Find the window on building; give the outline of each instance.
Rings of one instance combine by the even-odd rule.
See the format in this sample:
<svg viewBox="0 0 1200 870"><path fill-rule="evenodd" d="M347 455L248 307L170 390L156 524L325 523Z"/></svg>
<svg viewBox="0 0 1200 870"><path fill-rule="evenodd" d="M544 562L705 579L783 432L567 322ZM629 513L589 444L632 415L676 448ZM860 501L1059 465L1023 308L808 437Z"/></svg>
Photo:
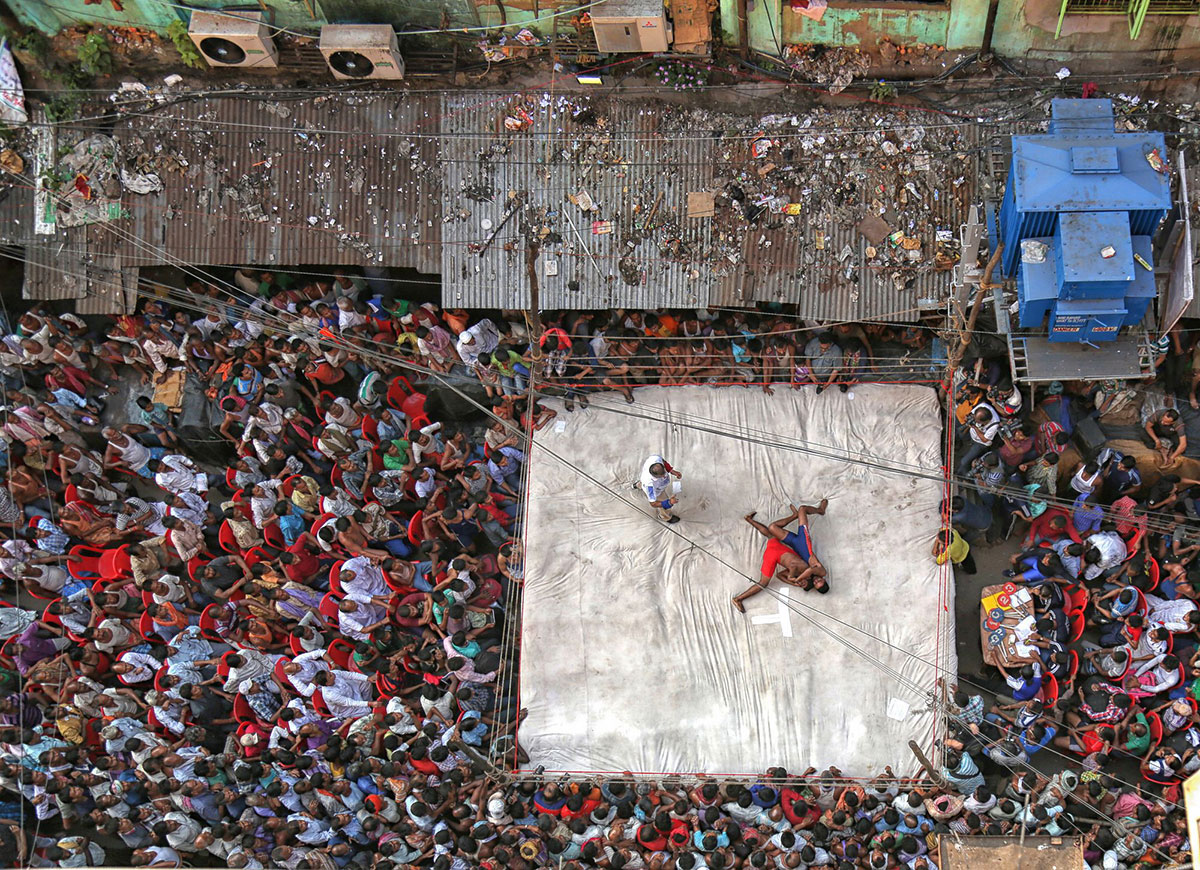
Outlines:
<svg viewBox="0 0 1200 870"><path fill-rule="evenodd" d="M1056 40L1061 33L1063 21L1067 14L1121 15L1126 17L1129 25L1130 38L1136 40L1140 34L1146 15L1191 15L1200 12L1200 0L1061 0L1060 14L1055 36Z"/></svg>

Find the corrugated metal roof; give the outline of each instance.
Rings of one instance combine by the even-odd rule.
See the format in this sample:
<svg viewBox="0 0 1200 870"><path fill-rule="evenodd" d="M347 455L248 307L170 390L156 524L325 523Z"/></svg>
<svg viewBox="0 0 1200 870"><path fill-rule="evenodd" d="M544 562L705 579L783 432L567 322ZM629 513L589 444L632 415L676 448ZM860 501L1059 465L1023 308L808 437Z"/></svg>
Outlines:
<svg viewBox="0 0 1200 870"><path fill-rule="evenodd" d="M778 301L796 304L802 316L828 320L909 320L946 297L951 275L932 266L937 230L956 233L974 193L974 127L901 112L821 109L810 114L753 118L668 106L535 94L465 92L435 96L388 92L278 101L226 97L202 99L123 120L115 130L127 157L144 154L142 169L160 172L166 188L159 194L126 194L122 202L130 218L85 230L94 275L165 262L208 265L362 264L404 266L442 275L443 303L463 307L526 307L530 295L525 238L541 241L536 267L542 308L707 307ZM878 204L886 206L885 222L923 242L918 262L898 262L885 244L871 260L857 223ZM743 211L765 197L798 204L798 216L766 211L750 223ZM713 217L687 217L688 193L714 193ZM750 144L757 133L773 143L765 155L753 157ZM583 191L596 205L587 212L569 198ZM110 290L111 283L91 288L93 306ZM526 128L510 132L505 119L519 119ZM612 232L592 232L595 221Z"/></svg>
<svg viewBox="0 0 1200 870"><path fill-rule="evenodd" d="M442 149L444 170L443 295L444 304L484 307L527 307L530 286L525 256L526 236L542 240L537 270L541 308L661 307L707 307L716 278L711 270L696 268L711 245L712 219L688 219L685 214L687 192L712 188L712 165L706 160L705 142L692 138L696 132L672 126L662 114L626 103L593 111L579 97L471 94L444 96ZM529 129L514 133L504 129L505 118L522 116L530 119ZM595 206L587 212L568 198L583 191ZM505 222L514 194L521 207ZM608 222L611 232L596 233L592 225ZM476 251L494 232L496 237L482 254ZM642 229L649 219L655 229Z"/></svg>
<svg viewBox="0 0 1200 870"><path fill-rule="evenodd" d="M82 255L77 246L67 243L62 238L45 237L41 240L24 248L25 261L24 280L22 290L23 298L31 300L58 300L81 299L87 294L87 280Z"/></svg>
<svg viewBox="0 0 1200 870"><path fill-rule="evenodd" d="M914 320L922 310L941 307L949 293L951 258L936 266L939 230L956 240L974 193L974 125L920 125L911 113L882 114L873 123L869 114L844 110L763 126L764 133L780 142L775 159L784 167L818 162L825 171L779 169L767 174L758 192L783 196L804 206L800 216L771 215L762 221L768 228L754 228L744 232L739 279L741 294L724 296L723 304L776 301L795 304L801 316L822 320ZM868 213L880 218L887 226L921 242L919 260L906 261L902 247L871 242L857 227ZM747 173L745 166L772 158L755 161L735 152L729 160L731 174L752 182L757 172ZM827 130L820 133L805 133L805 124ZM946 249L955 258L955 247Z"/></svg>
<svg viewBox="0 0 1200 870"><path fill-rule="evenodd" d="M28 185L22 184L9 187L0 187L0 243L14 245L22 245L30 243L34 239L33 220L33 193Z"/></svg>
<svg viewBox="0 0 1200 870"><path fill-rule="evenodd" d="M117 224L118 232L92 237L131 264L157 262L160 255L194 264L286 265L298 262L400 266L436 273L439 263L440 234L434 136L405 135L437 132L436 113L429 112L430 98L389 91L298 100L266 100L247 98L206 98L121 121L114 131L129 156L144 150L151 158L149 168L161 173L166 189L158 194L124 196L130 219Z"/></svg>
<svg viewBox="0 0 1200 870"><path fill-rule="evenodd" d="M525 237L543 238L537 270L542 308L699 307L779 301L797 304L803 316L832 320L868 319L913 320L922 308L935 307L948 293L951 272L933 267L937 230L948 231L955 240L974 191L974 130L972 124L923 126L911 115L822 110L811 115L750 119L702 111L621 103L589 105L577 97L474 94L445 96L442 110L445 224L442 263L444 301L449 305L522 308L529 303ZM855 227L876 200L887 205L889 225L923 242L918 262L896 261L888 245L878 245L875 258L865 256L869 243ZM734 199L753 204L765 196L801 205L800 216L768 212L749 224ZM709 218L686 218L688 192L716 192L716 214ZM751 156L751 141L758 132L773 143L764 157ZM598 207L587 214L568 197L585 190ZM593 221L610 221L612 233L593 234ZM504 119L523 120L525 129L510 133ZM514 195L520 206L505 223ZM494 231L496 236L484 252L477 250ZM642 229L652 209L652 229Z"/></svg>

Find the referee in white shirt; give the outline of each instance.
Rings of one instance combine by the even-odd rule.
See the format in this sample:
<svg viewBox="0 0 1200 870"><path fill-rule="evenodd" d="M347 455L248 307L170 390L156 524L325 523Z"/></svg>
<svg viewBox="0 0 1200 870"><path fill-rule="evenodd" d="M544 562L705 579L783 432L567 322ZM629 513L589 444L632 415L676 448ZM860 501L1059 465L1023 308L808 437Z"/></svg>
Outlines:
<svg viewBox="0 0 1200 870"><path fill-rule="evenodd" d="M635 486L643 492L657 512L659 518L671 524L680 522L680 517L671 513L670 509L679 501L670 494L671 476L678 480L683 476L669 464L661 455L653 454L646 459L643 465L639 481Z"/></svg>

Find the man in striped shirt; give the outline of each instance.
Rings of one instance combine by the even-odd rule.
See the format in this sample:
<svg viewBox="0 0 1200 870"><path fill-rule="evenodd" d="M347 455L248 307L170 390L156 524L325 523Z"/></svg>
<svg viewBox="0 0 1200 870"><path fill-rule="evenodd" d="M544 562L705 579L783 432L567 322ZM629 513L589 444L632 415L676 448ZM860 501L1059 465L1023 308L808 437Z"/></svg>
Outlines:
<svg viewBox="0 0 1200 870"><path fill-rule="evenodd" d="M1040 454L1051 452L1057 454L1063 453L1070 441L1070 437L1059 423L1048 421L1039 426L1036 434L1035 443L1036 451Z"/></svg>

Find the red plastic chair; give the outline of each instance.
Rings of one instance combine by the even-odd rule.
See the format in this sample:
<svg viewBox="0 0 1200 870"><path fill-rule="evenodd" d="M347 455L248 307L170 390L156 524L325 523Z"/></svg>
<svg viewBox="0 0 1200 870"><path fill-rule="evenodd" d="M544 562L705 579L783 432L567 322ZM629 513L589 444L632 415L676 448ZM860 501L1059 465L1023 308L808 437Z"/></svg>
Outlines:
<svg viewBox="0 0 1200 870"><path fill-rule="evenodd" d="M166 730L157 717L152 707L146 710L147 723L152 730L163 732Z"/></svg>
<svg viewBox="0 0 1200 870"><path fill-rule="evenodd" d="M418 510L412 516L409 521L407 528L407 535L410 542L414 547L419 547L424 540L423 515L423 510Z"/></svg>
<svg viewBox="0 0 1200 870"><path fill-rule="evenodd" d="M336 638L330 642L328 649L329 656L340 669L348 669L348 664L354 651L354 644L342 638Z"/></svg>
<svg viewBox="0 0 1200 870"><path fill-rule="evenodd" d="M252 566L260 562L269 562L273 558L270 553L261 547L256 546L244 552L243 556L248 566Z"/></svg>
<svg viewBox="0 0 1200 870"><path fill-rule="evenodd" d="M143 612L138 621L138 633L148 642L158 644L165 644L164 640L158 636L153 620L149 612Z"/></svg>
<svg viewBox="0 0 1200 870"><path fill-rule="evenodd" d="M228 662L230 657L237 654L236 650L230 650L222 654L217 665L217 674L223 679L228 677L231 671L231 667Z"/></svg>
<svg viewBox="0 0 1200 870"><path fill-rule="evenodd" d="M1060 694L1059 686L1057 680L1054 675L1050 674L1044 675L1040 696L1047 711L1056 704Z"/></svg>
<svg viewBox="0 0 1200 870"><path fill-rule="evenodd" d="M1153 592L1158 589L1161 579L1161 569L1158 561L1151 557L1147 557L1147 573L1149 577L1151 586L1148 591Z"/></svg>
<svg viewBox="0 0 1200 870"><path fill-rule="evenodd" d="M1149 607L1144 595L1140 590L1134 588L1135 593L1137 596L1137 603L1134 612L1141 614L1142 616L1146 616L1149 611Z"/></svg>
<svg viewBox="0 0 1200 870"><path fill-rule="evenodd" d="M1088 591L1084 586L1072 586L1067 591L1067 597L1069 604L1068 613L1075 612L1085 612L1089 598Z"/></svg>
<svg viewBox="0 0 1200 870"><path fill-rule="evenodd" d="M340 612L338 608L339 602L338 598L332 593L327 593L322 599L319 605L319 612L335 627L339 624Z"/></svg>
<svg viewBox="0 0 1200 870"><path fill-rule="evenodd" d="M94 749L99 749L104 745L104 741L100 736L101 724L101 720L97 718L93 718L88 720L85 726L84 733L84 744Z"/></svg>
<svg viewBox="0 0 1200 870"><path fill-rule="evenodd" d="M1127 533L1128 537L1122 535L1127 551L1126 561L1132 558L1137 552L1142 540L1146 533L1146 529L1134 528Z"/></svg>
<svg viewBox="0 0 1200 870"><path fill-rule="evenodd" d="M402 411L405 400L417 392L407 378L400 374L391 380L386 396L387 404L394 409Z"/></svg>
<svg viewBox="0 0 1200 870"><path fill-rule="evenodd" d="M294 657L295 656L300 655L307 651L305 649L302 645L301 639L294 635L289 635L288 640L289 647Z"/></svg>
<svg viewBox="0 0 1200 870"><path fill-rule="evenodd" d="M219 546L227 553L240 556L241 552L228 520L224 520L219 528L218 537Z"/></svg>
<svg viewBox="0 0 1200 870"><path fill-rule="evenodd" d="M100 569L101 559L106 551L85 545L75 545L68 552L71 557L77 557L66 561L66 566L71 576L75 579L90 580L102 575Z"/></svg>
<svg viewBox="0 0 1200 870"><path fill-rule="evenodd" d="M311 696L314 710L324 718L332 718L332 712L327 705L322 696L320 688Z"/></svg>
<svg viewBox="0 0 1200 870"><path fill-rule="evenodd" d="M1070 629L1069 642L1076 642L1082 637L1085 627L1085 621L1083 613L1076 612L1069 615Z"/></svg>
<svg viewBox="0 0 1200 870"><path fill-rule="evenodd" d="M1180 781L1178 777L1173 777L1169 779L1165 779L1157 778L1149 773L1144 763L1140 768L1140 773L1143 779L1151 783L1165 788L1176 784Z"/></svg>
<svg viewBox="0 0 1200 870"><path fill-rule="evenodd" d="M345 593L340 580L339 574L344 564L344 560L338 560L330 566L328 577L330 592L339 597L343 597Z"/></svg>
<svg viewBox="0 0 1200 870"><path fill-rule="evenodd" d="M226 469L225 478L225 484L232 490L237 490L236 480L237 469L231 466Z"/></svg>
<svg viewBox="0 0 1200 870"><path fill-rule="evenodd" d="M54 598L45 608L42 615L42 621L46 624L62 628L63 624L59 615L51 611L51 605L56 601L62 600L60 598Z"/></svg>
<svg viewBox="0 0 1200 870"><path fill-rule="evenodd" d="M335 517L335 513L327 512L319 515L310 528L310 532L315 538L319 529L329 520Z"/></svg>
<svg viewBox="0 0 1200 870"><path fill-rule="evenodd" d="M295 687L291 682L288 676L283 669L284 665L288 663L287 659L282 657L276 661L274 669L274 675L277 680L290 690L295 691Z"/></svg>
<svg viewBox="0 0 1200 870"><path fill-rule="evenodd" d="M198 556L192 558L187 564L187 572L189 577L193 582L198 584L200 580L198 576L198 571L203 567L208 564L208 560Z"/></svg>
<svg viewBox="0 0 1200 870"><path fill-rule="evenodd" d="M222 605L215 603L206 606L202 612L200 617L199 624L200 631L202 636L211 641L223 643L224 639L220 634L218 630L218 623L217 614L221 611Z"/></svg>
<svg viewBox="0 0 1200 870"><path fill-rule="evenodd" d="M114 549L106 550L99 560L99 575L105 579L113 580L132 576L131 561L128 552L128 546L123 545Z"/></svg>
<svg viewBox="0 0 1200 870"><path fill-rule="evenodd" d="M1159 745L1163 739L1164 729L1161 719L1158 713L1153 711L1149 711L1144 714L1147 721L1151 739L1154 746Z"/></svg>
<svg viewBox="0 0 1200 870"><path fill-rule="evenodd" d="M364 415L360 427L360 432L363 438L371 443L375 448L379 448L378 427L378 422L375 418L368 415Z"/></svg>
<svg viewBox="0 0 1200 870"><path fill-rule="evenodd" d="M274 522L266 524L262 529L264 538L267 545L277 550L283 551L288 547L279 523Z"/></svg>
<svg viewBox="0 0 1200 870"><path fill-rule="evenodd" d="M283 480L280 485L280 497L290 499L294 491L296 482L303 476L299 474L295 474L288 477Z"/></svg>
<svg viewBox="0 0 1200 870"><path fill-rule="evenodd" d="M153 679L154 688L158 691L165 692L166 688L163 683L163 679L168 673L170 665L164 664L157 670Z"/></svg>
<svg viewBox="0 0 1200 870"><path fill-rule="evenodd" d="M429 425L428 418L425 412L426 395L419 392L414 392L405 399L402 404L401 409L414 427L419 429L424 425ZM416 421L420 419L427 421L419 426Z"/></svg>
<svg viewBox="0 0 1200 870"><path fill-rule="evenodd" d="M233 715L236 721L242 724L257 724L259 720L247 700L242 694L239 693L234 696L233 703Z"/></svg>
<svg viewBox="0 0 1200 870"><path fill-rule="evenodd" d="M1080 663L1079 653L1074 650L1067 650L1069 660L1067 668L1067 672L1064 678L1064 682L1068 685L1072 684L1078 674Z"/></svg>

